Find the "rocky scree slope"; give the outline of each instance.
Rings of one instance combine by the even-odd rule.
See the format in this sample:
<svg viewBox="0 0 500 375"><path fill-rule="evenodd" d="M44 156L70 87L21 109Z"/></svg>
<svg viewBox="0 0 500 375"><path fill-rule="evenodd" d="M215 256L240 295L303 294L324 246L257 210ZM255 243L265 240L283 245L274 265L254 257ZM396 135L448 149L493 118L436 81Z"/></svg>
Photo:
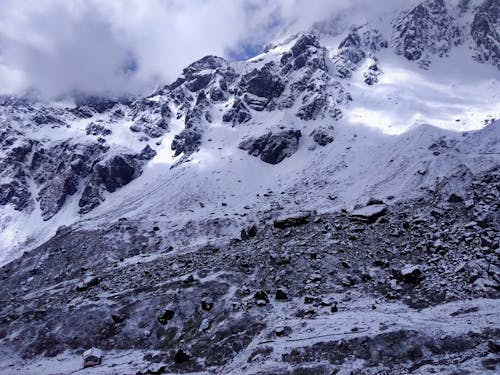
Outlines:
<svg viewBox="0 0 500 375"><path fill-rule="evenodd" d="M165 373L326 374L350 370L368 374L453 373L494 373L498 368L498 291L500 172L498 168L479 175L461 167L421 199L387 205L373 198L353 213L317 214L312 212L286 218L272 209L231 244L187 249L174 249L158 227L124 218L97 231L66 229L40 247L1 268L0 337L3 373L9 373L54 358L60 363L68 362L68 371L79 367L68 359L92 345L106 350L103 374L119 365L125 373ZM463 182L461 191L455 189L457 180ZM130 350L142 354L133 357Z"/></svg>

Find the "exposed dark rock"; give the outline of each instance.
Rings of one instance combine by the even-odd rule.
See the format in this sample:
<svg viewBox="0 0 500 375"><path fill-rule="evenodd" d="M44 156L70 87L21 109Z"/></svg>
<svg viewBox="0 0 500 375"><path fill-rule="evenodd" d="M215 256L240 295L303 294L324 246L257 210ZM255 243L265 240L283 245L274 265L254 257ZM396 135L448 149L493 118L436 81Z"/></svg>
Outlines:
<svg viewBox="0 0 500 375"><path fill-rule="evenodd" d="M439 182L437 187L443 200L453 203L461 202L466 200L466 189L469 187L473 180L472 173L466 166L462 164L455 169L450 176L445 178Z"/></svg>
<svg viewBox="0 0 500 375"><path fill-rule="evenodd" d="M202 74L198 75L195 75L190 81L186 82L186 86L190 91L195 92L196 92L205 88L206 88L212 79L212 74Z"/></svg>
<svg viewBox="0 0 500 375"><path fill-rule="evenodd" d="M355 210L351 214L351 218L356 221L360 221L366 223L373 223L380 217L384 215L387 211L387 206L383 204L379 204L375 205L371 205Z"/></svg>
<svg viewBox="0 0 500 375"><path fill-rule="evenodd" d="M278 300L288 300L288 296L287 292L283 289L278 289L276 292L275 299Z"/></svg>
<svg viewBox="0 0 500 375"><path fill-rule="evenodd" d="M276 133L271 132L257 138L250 138L245 140L240 143L239 148L248 151L249 154L253 156L259 156L265 162L271 164L277 164L287 157L291 156L296 152L301 134L300 130L289 130L287 131L283 131Z"/></svg>
<svg viewBox="0 0 500 375"><path fill-rule="evenodd" d="M226 96L223 89L219 86L212 86L209 92L209 96L212 101L215 102L220 102L225 100L226 98Z"/></svg>
<svg viewBox="0 0 500 375"><path fill-rule="evenodd" d="M169 106L169 102L165 102L149 99L151 98L145 98L134 102L131 107L131 114L134 122L129 129L133 132L141 132L152 138L160 137L168 131L171 117L173 116Z"/></svg>
<svg viewBox="0 0 500 375"><path fill-rule="evenodd" d="M314 35L306 34L300 37L291 49L293 56L296 57L305 51L308 47L312 46L313 47L318 48L320 47L319 43L317 39Z"/></svg>
<svg viewBox="0 0 500 375"><path fill-rule="evenodd" d="M169 309L165 309L160 315L158 315L157 319L160 324L164 325L168 324L168 322L174 318L175 313L174 311Z"/></svg>
<svg viewBox="0 0 500 375"><path fill-rule="evenodd" d="M499 43L500 37L498 29L498 25L500 21L500 3L496 0L485 0L478 8L473 20L471 27L471 34L477 46L477 50L476 59L482 62L490 62L500 69L500 47Z"/></svg>
<svg viewBox="0 0 500 375"><path fill-rule="evenodd" d="M296 114L301 120L314 120L325 114L325 110L335 121L342 117L342 112L339 106L347 104L348 102L352 100L351 96L343 87L339 82L333 82L326 73L321 73L321 79L315 80L308 85L306 93L302 96L302 103ZM335 104L331 105L332 100ZM333 91L334 95L329 93Z"/></svg>
<svg viewBox="0 0 500 375"><path fill-rule="evenodd" d="M274 221L273 224L274 227L279 229L283 229L291 227L301 226L309 223L311 219L310 215L302 215L304 216L290 217L283 219L279 219Z"/></svg>
<svg viewBox="0 0 500 375"><path fill-rule="evenodd" d="M198 94L195 105L187 111L185 119L185 129L175 136L171 145L171 149L175 152L174 156L177 156L183 153L188 156L197 151L201 145L202 136L204 127L204 123L208 121L207 118L209 102L205 92L201 90Z"/></svg>
<svg viewBox="0 0 500 375"><path fill-rule="evenodd" d="M207 299L203 299L201 303L202 310L207 311L211 311L213 309L214 305L214 304L211 300Z"/></svg>
<svg viewBox="0 0 500 375"><path fill-rule="evenodd" d="M87 135L100 136L107 136L107 135L111 134L111 130L103 126L103 125L92 122L86 127L86 133Z"/></svg>
<svg viewBox="0 0 500 375"><path fill-rule="evenodd" d="M111 317L114 323L119 324L125 321L125 317L121 315L117 314L112 314Z"/></svg>
<svg viewBox="0 0 500 375"><path fill-rule="evenodd" d="M368 26L364 25L353 29L349 34L339 45L337 54L333 58L333 62L337 70L338 76L342 78L350 77L352 72L356 70L365 58L373 56L374 53L388 47L388 43L383 37L379 31Z"/></svg>
<svg viewBox="0 0 500 375"><path fill-rule="evenodd" d="M188 362L191 358L191 356L182 349L179 349L175 354L173 358L174 363L177 364L182 364Z"/></svg>
<svg viewBox="0 0 500 375"><path fill-rule="evenodd" d="M85 107L90 109L98 113L103 113L112 109L118 102L118 100L111 98L100 96L88 95L81 93L74 95L75 103L77 108Z"/></svg>
<svg viewBox="0 0 500 375"><path fill-rule="evenodd" d="M284 90L285 86L280 77L272 72L271 66L267 65L260 69L255 69L249 73L243 76L240 85L241 89L245 92L255 95L255 96L270 99L275 98L280 96Z"/></svg>
<svg viewBox="0 0 500 375"><path fill-rule="evenodd" d="M248 109L241 99L236 98L231 109L223 115L223 121L226 122L234 124L232 125L242 124L249 121L252 117Z"/></svg>
<svg viewBox="0 0 500 375"><path fill-rule="evenodd" d="M372 85L378 82L379 78L379 77L382 73L377 63L375 62L369 66L367 70L363 74L364 78L364 82L368 85Z"/></svg>
<svg viewBox="0 0 500 375"><path fill-rule="evenodd" d="M256 226L254 225L251 226L251 227L247 229L247 234L249 238L255 237L257 235L258 231Z"/></svg>
<svg viewBox="0 0 500 375"><path fill-rule="evenodd" d="M311 134L313 138L314 142L321 146L325 146L333 142L335 138L331 135L331 131L328 130L320 127L320 128L314 130Z"/></svg>
<svg viewBox="0 0 500 375"><path fill-rule="evenodd" d="M80 292L85 291L91 288L100 284L101 280L99 277L95 276L87 276L81 283L77 285L76 290Z"/></svg>
<svg viewBox="0 0 500 375"><path fill-rule="evenodd" d="M259 302L260 301L265 303L269 303L270 301L268 296L266 292L262 291L259 291L255 293L254 296L255 301Z"/></svg>
<svg viewBox="0 0 500 375"><path fill-rule="evenodd" d="M22 185L17 181L14 180L8 183L4 183L0 184L0 205L5 205L10 204L18 211L22 211L30 205L30 201L31 195L29 190L26 186Z"/></svg>
<svg viewBox="0 0 500 375"><path fill-rule="evenodd" d="M420 267L416 266L409 266L402 269L401 268L400 274L402 281L406 283L413 284L417 284L423 280L424 276L422 271Z"/></svg>
<svg viewBox="0 0 500 375"><path fill-rule="evenodd" d="M242 229L240 235L241 240L243 240L243 241L248 239L249 238L246 230L244 229Z"/></svg>
<svg viewBox="0 0 500 375"><path fill-rule="evenodd" d="M172 142L171 149L175 152L174 156L180 155L181 153L190 154L197 151L201 145L201 141L202 137L198 130L194 129L185 129L175 136Z"/></svg>
<svg viewBox="0 0 500 375"><path fill-rule="evenodd" d="M143 167L146 162L156 155L156 152L147 146L138 154L134 154L116 155L104 161L99 162L93 166L88 182L84 189L81 197L79 203L81 213L87 213L98 205L103 200L102 191L104 189L109 192L114 192L119 188L127 184L140 175Z"/></svg>
<svg viewBox="0 0 500 375"><path fill-rule="evenodd" d="M405 56L408 60L413 61L421 60L421 66L426 67L428 63L426 54L433 54L441 56L447 56L452 46L457 45L462 41L459 28L454 19L450 14L446 4L444 0L428 0L419 4L409 12L405 13L395 22L393 34L393 40L397 53Z"/></svg>

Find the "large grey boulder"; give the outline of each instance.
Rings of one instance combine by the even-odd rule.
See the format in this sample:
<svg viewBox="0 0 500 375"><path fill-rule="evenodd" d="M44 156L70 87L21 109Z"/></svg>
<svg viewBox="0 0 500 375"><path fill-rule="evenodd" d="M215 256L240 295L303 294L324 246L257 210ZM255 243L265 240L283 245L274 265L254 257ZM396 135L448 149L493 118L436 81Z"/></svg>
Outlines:
<svg viewBox="0 0 500 375"><path fill-rule="evenodd" d="M248 151L249 154L253 156L259 157L265 162L271 164L278 164L287 157L292 156L297 150L301 134L300 130L288 130L275 133L270 132L257 138L249 138L240 143L239 148Z"/></svg>

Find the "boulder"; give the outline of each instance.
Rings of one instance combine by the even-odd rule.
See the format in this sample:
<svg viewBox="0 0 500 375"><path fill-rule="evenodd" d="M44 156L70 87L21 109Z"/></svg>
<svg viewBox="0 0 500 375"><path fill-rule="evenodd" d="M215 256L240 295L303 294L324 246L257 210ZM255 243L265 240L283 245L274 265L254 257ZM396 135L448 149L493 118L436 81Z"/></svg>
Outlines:
<svg viewBox="0 0 500 375"><path fill-rule="evenodd" d="M77 285L76 290L80 292L85 291L95 286L99 285L101 280L99 277L95 276L87 276L82 282Z"/></svg>
<svg viewBox="0 0 500 375"><path fill-rule="evenodd" d="M312 137L314 142L323 147L333 142L334 141L334 137L329 133L332 133L328 130L324 128L320 127L320 128L314 130L311 134Z"/></svg>
<svg viewBox="0 0 500 375"><path fill-rule="evenodd" d="M287 300L289 299L288 294L285 289L279 288L281 289L277 289L275 297L275 299L280 301Z"/></svg>
<svg viewBox="0 0 500 375"><path fill-rule="evenodd" d="M269 298L266 292L264 291L259 291L254 294L254 298L257 303L262 302L266 304L270 302Z"/></svg>
<svg viewBox="0 0 500 375"><path fill-rule="evenodd" d="M403 268L400 272L401 278L404 283L413 284L417 284L421 282L419 281L422 281L424 277L423 273L420 267L418 266L410 266Z"/></svg>
<svg viewBox="0 0 500 375"><path fill-rule="evenodd" d="M380 217L384 215L387 211L387 206L384 204L374 204L355 210L351 214L351 218L356 221L360 221L366 223L373 223Z"/></svg>
<svg viewBox="0 0 500 375"><path fill-rule="evenodd" d="M312 217L308 214L306 215L286 218L282 219L278 219L274 221L273 225L275 228L282 229L299 226L305 225L309 223Z"/></svg>
<svg viewBox="0 0 500 375"><path fill-rule="evenodd" d="M289 130L276 133L270 132L262 136L255 138L249 138L241 142L239 146L240 149L248 151L249 154L253 156L258 156L265 162L271 164L278 164L287 157L292 156L297 150L301 134L300 130Z"/></svg>
<svg viewBox="0 0 500 375"><path fill-rule="evenodd" d="M182 349L178 349L173 358L174 363L177 364L182 364L187 362L191 359L191 355L190 355L185 351Z"/></svg>
<svg viewBox="0 0 500 375"><path fill-rule="evenodd" d="M175 312L174 311L169 309L165 309L162 313L158 315L157 319L160 324L165 325L171 320L172 320L175 314Z"/></svg>

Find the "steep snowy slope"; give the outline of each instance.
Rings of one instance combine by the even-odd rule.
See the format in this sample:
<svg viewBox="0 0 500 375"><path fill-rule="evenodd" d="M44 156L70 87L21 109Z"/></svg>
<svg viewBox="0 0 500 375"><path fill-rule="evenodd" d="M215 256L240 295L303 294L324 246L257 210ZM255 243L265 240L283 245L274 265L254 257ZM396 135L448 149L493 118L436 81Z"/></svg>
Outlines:
<svg viewBox="0 0 500 375"><path fill-rule="evenodd" d="M126 217L157 223L169 234L172 243L194 244L237 237L242 226L277 208L284 213L300 210L332 211L355 206L373 196L384 199L417 196L462 165L478 172L499 164L499 128L500 106L498 80L498 1L427 1L403 7L400 13L338 32L324 25L277 43L261 55L244 62L233 63L210 55L188 66L178 80L144 98L129 100L78 96L67 103L44 103L24 98L3 98L1 103L0 200L0 264L49 239L61 225L98 226Z"/></svg>

